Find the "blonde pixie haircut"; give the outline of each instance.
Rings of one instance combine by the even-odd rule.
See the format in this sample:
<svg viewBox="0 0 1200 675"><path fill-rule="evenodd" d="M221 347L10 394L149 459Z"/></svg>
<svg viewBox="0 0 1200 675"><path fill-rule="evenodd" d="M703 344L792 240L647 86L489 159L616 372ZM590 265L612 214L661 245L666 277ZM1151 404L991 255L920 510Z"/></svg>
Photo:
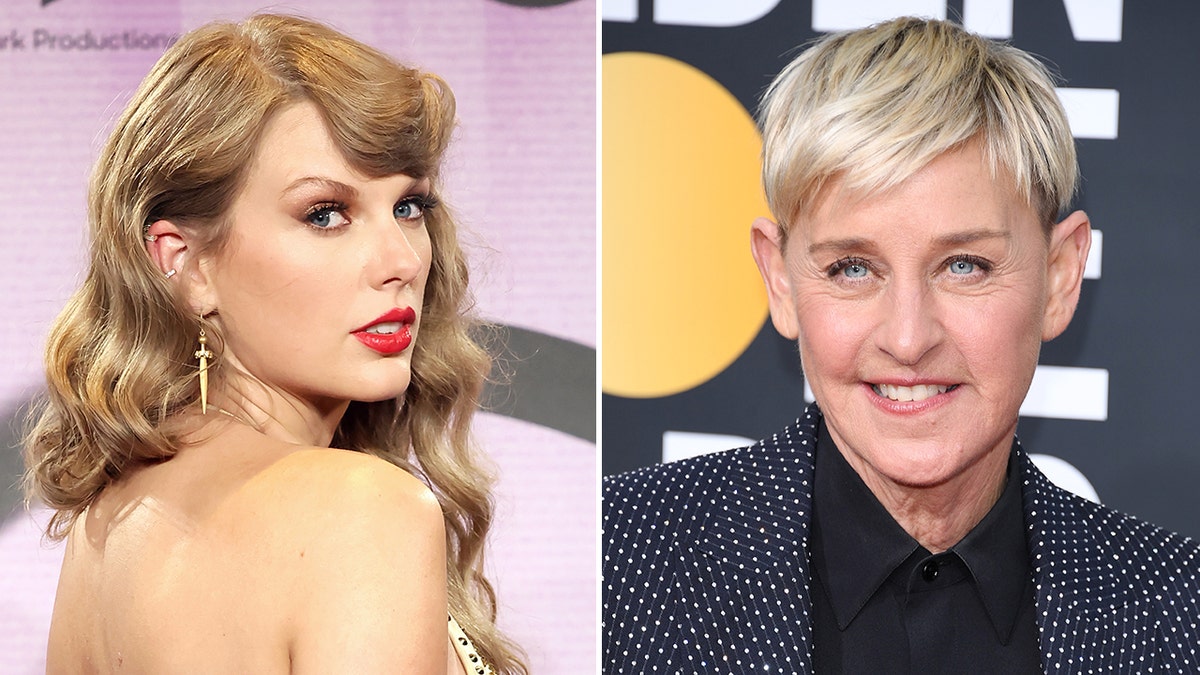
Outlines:
<svg viewBox="0 0 1200 675"><path fill-rule="evenodd" d="M770 207L786 236L792 224L809 213L827 182L838 177L852 194L872 194L900 184L940 155L978 137L994 175L1005 172L1040 217L1047 231L1069 204L1076 188L1078 173L1074 143L1064 110L1055 93L1053 77L1038 60L1017 48L977 36L950 22L905 17L858 30L824 36L783 69L765 93L758 113L763 136L763 183Z"/></svg>
<svg viewBox="0 0 1200 675"><path fill-rule="evenodd" d="M286 16L258 15L240 24L214 22L185 35L165 53L138 89L99 156L89 190L90 262L85 280L52 327L46 348L47 396L26 439L26 493L56 510L47 534L58 539L108 485L140 466L167 460L179 450L186 419L199 405L195 344L198 321L150 259L143 240L145 226L164 218L187 230L198 255L217 252L228 237L227 212L244 181L266 123L283 108L305 100L319 108L332 138L352 166L371 177L401 174L438 181L438 170L455 124L455 99L441 78L398 63L385 54L318 23ZM446 526L449 610L499 673L526 673L517 648L496 629L494 592L482 572L483 546L492 520L491 479L474 452L468 431L491 360L470 336L468 269L452 218L443 205L426 213L433 257L425 292L420 339L413 344L411 385L400 399L371 403L352 402L334 435L333 445L382 457L423 479L440 501ZM215 325L205 325L216 360L210 371L217 387L223 379L222 338Z"/></svg>

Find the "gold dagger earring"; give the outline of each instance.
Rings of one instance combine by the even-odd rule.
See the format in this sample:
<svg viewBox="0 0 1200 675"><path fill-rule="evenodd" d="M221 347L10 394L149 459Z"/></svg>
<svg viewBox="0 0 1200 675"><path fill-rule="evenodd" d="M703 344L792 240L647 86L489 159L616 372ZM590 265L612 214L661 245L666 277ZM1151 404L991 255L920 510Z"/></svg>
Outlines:
<svg viewBox="0 0 1200 675"><path fill-rule="evenodd" d="M199 349L194 353L194 357L199 359L199 372L198 370L202 408L202 414L206 414L207 406L208 373L207 372L209 365L208 361L214 356L213 352L207 348L207 337L203 325L203 315L200 315L201 323L198 340L199 344Z"/></svg>

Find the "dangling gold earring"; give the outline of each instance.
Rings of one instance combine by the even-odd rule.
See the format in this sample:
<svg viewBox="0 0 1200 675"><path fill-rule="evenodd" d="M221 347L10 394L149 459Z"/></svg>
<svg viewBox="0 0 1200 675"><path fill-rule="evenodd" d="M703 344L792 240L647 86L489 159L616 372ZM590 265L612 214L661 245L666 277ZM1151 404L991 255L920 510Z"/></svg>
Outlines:
<svg viewBox="0 0 1200 675"><path fill-rule="evenodd" d="M199 372L198 370L202 408L202 414L206 414L207 406L208 373L207 372L209 365L208 361L214 356L213 352L207 348L207 337L203 325L203 313L200 317L201 323L198 340L199 344L199 349L194 353L194 357L199 359Z"/></svg>

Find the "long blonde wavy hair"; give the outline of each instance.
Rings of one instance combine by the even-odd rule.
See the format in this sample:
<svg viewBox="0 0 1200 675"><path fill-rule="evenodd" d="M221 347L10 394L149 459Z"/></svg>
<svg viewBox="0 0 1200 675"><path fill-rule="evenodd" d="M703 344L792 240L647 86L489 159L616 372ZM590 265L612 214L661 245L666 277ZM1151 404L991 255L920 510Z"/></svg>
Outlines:
<svg viewBox="0 0 1200 675"><path fill-rule="evenodd" d="M242 184L266 122L280 109L299 101L311 102L322 112L333 140L355 168L372 177L402 174L435 180L454 125L456 101L441 78L409 67L324 25L291 16L257 15L241 23L213 23L183 36L156 64L117 123L95 166L89 193L90 263L86 279L51 328L46 353L48 393L26 438L26 492L55 510L47 535L61 540L72 524L110 483L140 466L169 459L181 448L184 412L199 403L195 349L196 320L145 252L143 227L162 218L187 226L199 253L218 251L229 233L225 215ZM334 435L333 445L379 456L423 478L440 500L446 525L449 609L483 654L501 673L526 673L518 649L495 628L495 595L481 568L484 543L492 519L491 478L474 456L468 432L491 359L470 337L468 270L453 221L443 207L426 213L434 253L425 293L420 339L414 343L411 384L400 400L351 404ZM221 375L220 330L209 324L210 344L217 351L214 378Z"/></svg>

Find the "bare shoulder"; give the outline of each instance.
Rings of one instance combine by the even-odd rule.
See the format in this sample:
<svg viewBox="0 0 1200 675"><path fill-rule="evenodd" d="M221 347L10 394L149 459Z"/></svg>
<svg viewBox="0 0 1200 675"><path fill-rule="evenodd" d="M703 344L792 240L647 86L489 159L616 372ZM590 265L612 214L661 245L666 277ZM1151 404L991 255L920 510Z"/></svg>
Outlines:
<svg viewBox="0 0 1200 675"><path fill-rule="evenodd" d="M354 666L346 672L432 672L446 663L446 559L445 534L440 506L430 489L409 473L383 460L359 453L324 448L294 452L263 473L260 491L273 497L267 510L276 526L274 552L282 574L280 590L288 607L289 650L295 672L332 672Z"/></svg>
<svg viewBox="0 0 1200 675"><path fill-rule="evenodd" d="M403 469L380 458L358 452L325 448L313 448L294 452L275 463L263 474L268 490L278 490L295 508L318 507L323 514L352 515L357 510L365 510L356 515L366 518L383 517L391 519L398 515L407 515L420 519L441 520L440 507L432 492L422 481Z"/></svg>
<svg viewBox="0 0 1200 675"><path fill-rule="evenodd" d="M441 508L434 494L423 482L405 470L379 458L356 452L323 448L297 451L271 465L256 479L250 507L261 516L260 525L270 529L264 534L275 542L276 554L307 561L300 571L314 576L328 572L339 575L348 554L356 556L358 566L380 564L392 573L402 569L417 573L416 566L430 566L441 574L445 561L445 532Z"/></svg>

